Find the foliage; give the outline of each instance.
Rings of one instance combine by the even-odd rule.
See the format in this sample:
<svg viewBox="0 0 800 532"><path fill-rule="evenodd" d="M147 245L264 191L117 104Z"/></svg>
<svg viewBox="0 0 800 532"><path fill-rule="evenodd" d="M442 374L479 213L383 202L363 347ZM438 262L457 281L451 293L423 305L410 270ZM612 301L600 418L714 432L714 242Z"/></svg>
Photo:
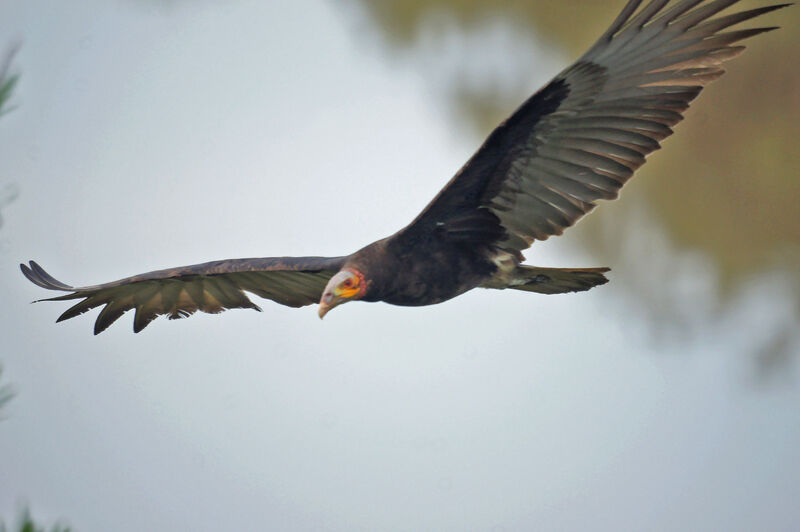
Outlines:
<svg viewBox="0 0 800 532"><path fill-rule="evenodd" d="M7 527L4 522L0 522L0 532L69 532L72 530L68 527L57 524L53 525L50 529L44 527L36 524L31 517L29 510L25 509L21 514L16 527Z"/></svg>
<svg viewBox="0 0 800 532"><path fill-rule="evenodd" d="M0 411L4 406L15 394L13 388L9 385L2 385L0 388ZM3 368L0 365L0 377L2 377Z"/></svg>
<svg viewBox="0 0 800 532"><path fill-rule="evenodd" d="M12 47L7 53L5 57L0 64L0 116L11 110L7 105L13 90L19 78L19 75L10 73L10 67L12 59L17 50L17 47Z"/></svg>
<svg viewBox="0 0 800 532"><path fill-rule="evenodd" d="M0 65L0 116L6 112L5 106L18 79L18 75L10 75L9 72L11 60L16 51L16 47L12 47ZM0 409L16 394L9 385L2 385L0 388ZM0 377L2 377L3 368L0 364ZM5 532L4 526L0 531Z"/></svg>

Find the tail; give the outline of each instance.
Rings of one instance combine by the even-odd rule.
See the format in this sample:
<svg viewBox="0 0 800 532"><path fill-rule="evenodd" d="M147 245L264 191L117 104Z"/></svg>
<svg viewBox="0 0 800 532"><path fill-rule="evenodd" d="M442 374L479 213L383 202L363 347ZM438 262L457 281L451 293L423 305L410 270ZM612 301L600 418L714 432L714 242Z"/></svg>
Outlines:
<svg viewBox="0 0 800 532"><path fill-rule="evenodd" d="M555 294L585 291L608 282L604 273L610 271L608 267L590 268L548 268L525 266L518 266L506 288L549 294Z"/></svg>

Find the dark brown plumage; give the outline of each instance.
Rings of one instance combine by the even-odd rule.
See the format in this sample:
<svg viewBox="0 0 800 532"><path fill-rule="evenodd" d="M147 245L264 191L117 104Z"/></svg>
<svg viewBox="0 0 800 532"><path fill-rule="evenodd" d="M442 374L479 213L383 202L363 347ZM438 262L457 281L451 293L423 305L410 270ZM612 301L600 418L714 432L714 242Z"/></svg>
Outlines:
<svg viewBox="0 0 800 532"><path fill-rule="evenodd" d="M724 74L721 65L745 49L735 43L775 27L722 31L729 27L788 5L780 4L714 17L740 0L652 0L641 8L642 0L629 0L622 12L594 46L527 101L489 136L483 145L413 222L396 234L372 244L347 257L272 258L227 260L152 272L101 285L75 288L55 280L33 261L20 267L27 278L43 288L69 292L49 300L81 300L59 317L59 322L103 305L94 327L97 335L128 310L135 309L134 332L138 332L160 314L175 320L198 311L216 313L228 308L256 308L245 291L295 308L320 301L320 317L337 305L351 300L382 301L398 305L416 306L440 303L474 288L514 289L551 294L585 290L608 281L603 274L608 268L568 269L540 268L523 265L522 251L533 243L561 233L594 208L598 200L616 198L620 189L683 118L682 114L704 86Z"/></svg>

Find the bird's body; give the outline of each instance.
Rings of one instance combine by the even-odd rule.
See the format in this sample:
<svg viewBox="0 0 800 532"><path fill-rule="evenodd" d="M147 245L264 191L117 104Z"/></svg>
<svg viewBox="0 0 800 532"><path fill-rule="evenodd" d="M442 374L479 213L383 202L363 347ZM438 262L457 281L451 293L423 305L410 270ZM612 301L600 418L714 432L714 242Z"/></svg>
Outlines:
<svg viewBox="0 0 800 532"><path fill-rule="evenodd" d="M396 305L409 306L421 306L439 303L457 296L479 285L493 274L494 269L487 259L473 250L460 248L453 244L433 241L412 243L405 243L401 237L395 236L375 242L355 253L344 264L363 273L369 284L363 301L381 301Z"/></svg>
<svg viewBox="0 0 800 532"><path fill-rule="evenodd" d="M28 279L44 288L69 292L50 300L81 300L58 318L67 319L102 305L94 328L97 335L128 310L135 309L134 329L137 333L160 314L179 319L198 311L216 313L228 308L259 308L246 297L245 291L295 308L318 302L320 317L342 302L360 300L407 306L430 305L446 301L474 288L513 289L551 294L585 290L606 282L606 268L542 268L524 265L522 252L534 242L562 232L594 208L600 199L615 199L621 187L672 132L693 99L705 86L725 73L720 64L738 55L745 47L733 44L775 27L723 31L732 26L781 8L784 4L715 16L740 0L651 0L642 7L642 0L629 0L621 13L595 45L530 98L489 136L481 147L413 222L398 232L345 257L292 257L226 260L152 272L101 285L74 288L54 279L33 261L20 267Z"/></svg>

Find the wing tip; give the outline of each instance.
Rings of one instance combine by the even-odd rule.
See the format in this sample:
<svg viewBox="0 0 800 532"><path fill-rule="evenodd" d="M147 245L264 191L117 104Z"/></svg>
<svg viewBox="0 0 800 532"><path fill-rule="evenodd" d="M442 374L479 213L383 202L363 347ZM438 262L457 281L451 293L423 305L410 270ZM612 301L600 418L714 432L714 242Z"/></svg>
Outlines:
<svg viewBox="0 0 800 532"><path fill-rule="evenodd" d="M57 280L48 273L34 260L30 260L28 264L20 263L20 269L23 275L30 281L40 287L51 290L68 291L76 290L73 287Z"/></svg>

